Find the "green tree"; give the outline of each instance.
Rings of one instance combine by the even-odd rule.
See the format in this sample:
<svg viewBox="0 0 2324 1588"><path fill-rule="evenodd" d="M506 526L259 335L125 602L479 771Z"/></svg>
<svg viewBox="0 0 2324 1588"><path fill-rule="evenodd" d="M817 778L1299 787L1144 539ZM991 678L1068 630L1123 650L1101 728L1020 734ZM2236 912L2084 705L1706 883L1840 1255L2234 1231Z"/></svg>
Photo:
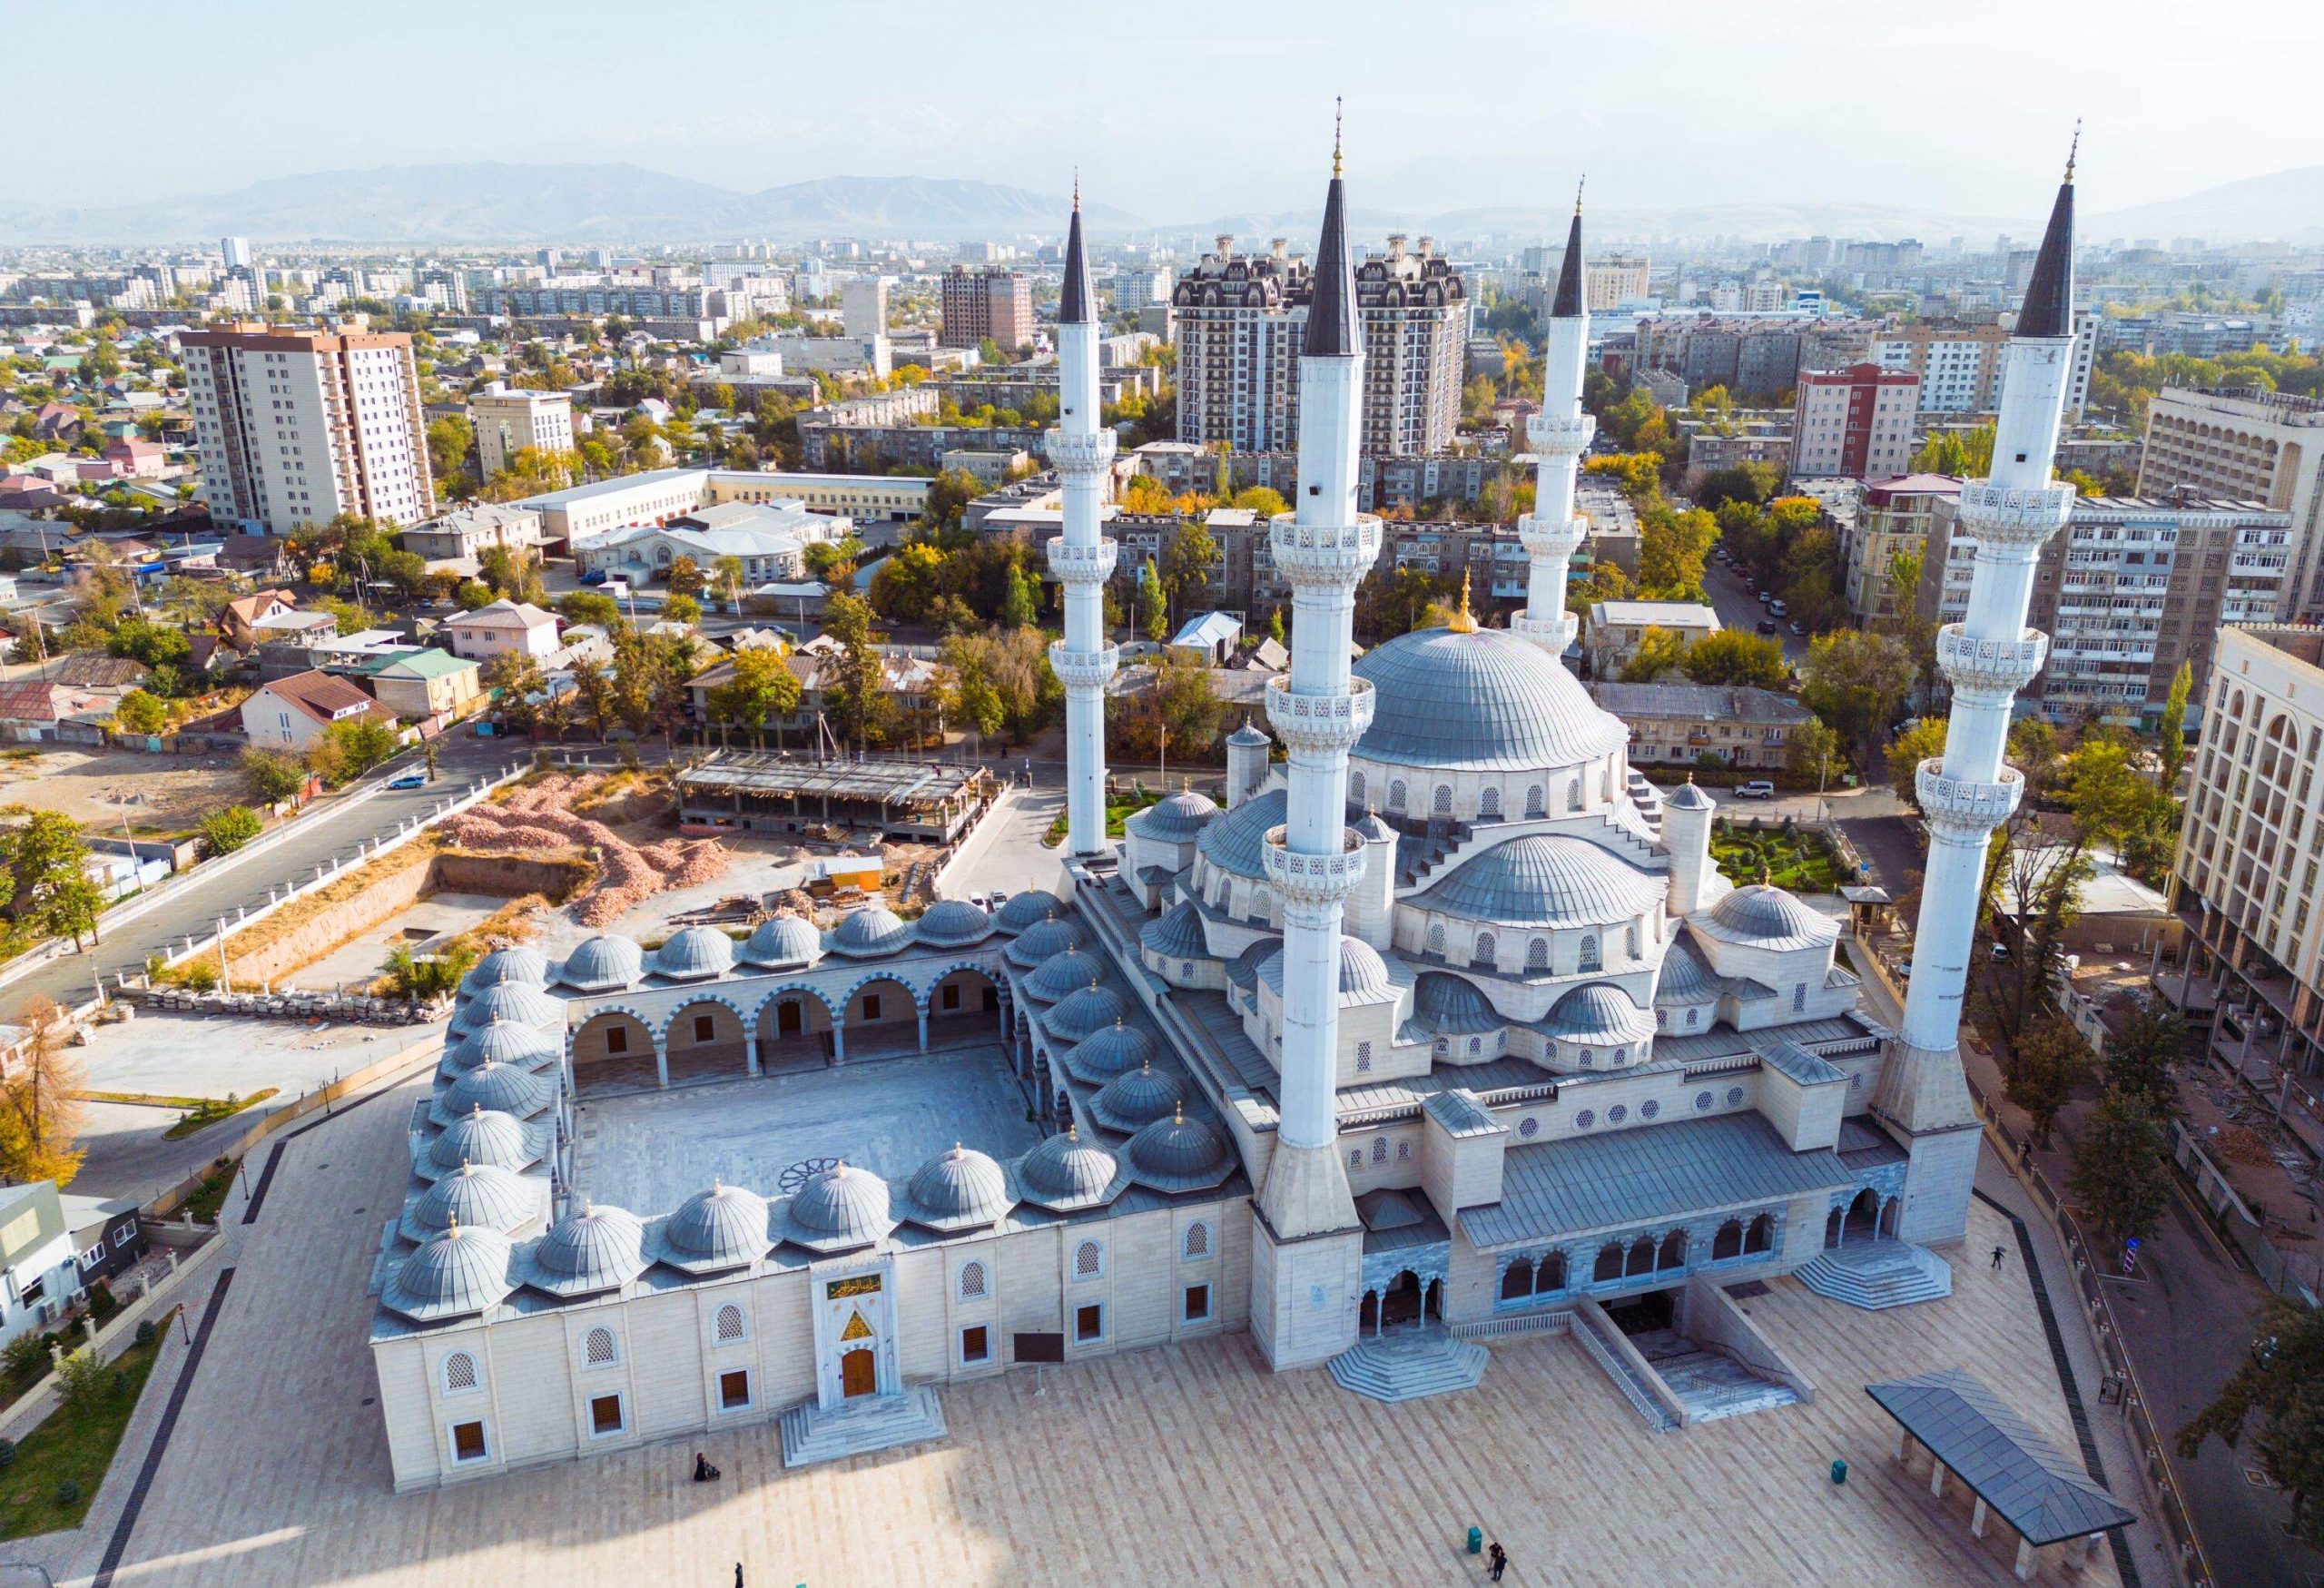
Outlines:
<svg viewBox="0 0 2324 1588"><path fill-rule="evenodd" d="M823 633L840 641L842 651L835 686L825 691L826 708L842 739L864 748L883 741L894 719L894 703L885 691L881 653L877 647L880 637L872 628L872 614L868 603L843 591L835 591L827 600Z"/></svg>
<svg viewBox="0 0 2324 1588"><path fill-rule="evenodd" d="M945 567L945 554L931 543L917 542L903 546L883 561L873 574L867 592L872 605L881 616L893 622L918 625L928 620L931 607L940 592L940 582Z"/></svg>
<svg viewBox="0 0 2324 1588"><path fill-rule="evenodd" d="M1946 719L1925 716L1890 743L1886 755L1889 779L1898 797L1909 804L1915 802L1917 768L1922 761L1942 756L1945 746L1947 725Z"/></svg>
<svg viewBox="0 0 2324 1588"><path fill-rule="evenodd" d="M2093 1066L2090 1050L2081 1035L2052 1011L2044 1010L2013 1046L2005 1049L2003 1066L2005 1090L2010 1100L2024 1110L2032 1122L2036 1147L2047 1147L2054 1120L2077 1086L2089 1077Z"/></svg>
<svg viewBox="0 0 2324 1588"><path fill-rule="evenodd" d="M1689 642L1682 633L1657 626L1650 626L1642 632L1637 649L1624 666L1620 676L1620 681L1628 683L1653 682L1665 675L1681 670Z"/></svg>
<svg viewBox="0 0 2324 1588"><path fill-rule="evenodd" d="M1860 768L1873 764L1882 739L1904 694L1912 683L1912 664L1901 643L1892 636L1857 630L1840 630L1817 637L1803 669L1800 701L1835 730Z"/></svg>
<svg viewBox="0 0 2324 1588"><path fill-rule="evenodd" d="M2168 1146L2161 1124L2139 1099L2109 1091L2082 1124L2074 1149L2071 1185L2080 1208L2094 1220L2099 1229L2119 1242L2152 1234L2169 1200Z"/></svg>
<svg viewBox="0 0 2324 1588"><path fill-rule="evenodd" d="M76 823L62 814L14 805L0 811L12 821L0 827L0 868L15 883L7 903L15 920L33 930L50 935L73 934L77 946L83 929L94 932L94 909L88 906L95 890L87 878L88 851Z"/></svg>
<svg viewBox="0 0 2324 1588"><path fill-rule="evenodd" d="M2253 1339L2246 1358L2222 1386L2217 1397L2179 1431L2176 1449L2182 1459L2192 1460L2209 1437L2218 1436L2230 1449L2238 1449L2249 1431L2262 1470L2290 1496L2293 1534L2312 1548L2324 1549L2324 1509L2316 1503L2324 1493L2324 1310L2272 1296L2265 1300L2255 1320Z"/></svg>
<svg viewBox="0 0 2324 1588"><path fill-rule="evenodd" d="M106 647L113 656L134 659L150 667L182 665L190 658L191 638L182 629L157 624L135 616L122 622L114 630Z"/></svg>
<svg viewBox="0 0 2324 1588"><path fill-rule="evenodd" d="M1254 485L1236 493L1228 505L1236 508L1252 510L1263 520L1292 512L1292 508L1280 493L1269 487Z"/></svg>
<svg viewBox="0 0 2324 1588"><path fill-rule="evenodd" d="M433 478L447 494L467 495L475 488L467 466L474 448L474 428L463 415L448 414L430 420L427 426L426 439Z"/></svg>
<svg viewBox="0 0 2324 1588"><path fill-rule="evenodd" d="M1964 478L1981 478L1990 473L1996 427L1987 424L1966 430L1946 429L1932 434L1912 459L1911 471Z"/></svg>
<svg viewBox="0 0 2324 1588"><path fill-rule="evenodd" d="M674 560L666 573L665 579L668 589L672 594L692 597L698 597L707 584L707 580L697 563L691 557L682 556Z"/></svg>
<svg viewBox="0 0 2324 1588"><path fill-rule="evenodd" d="M1676 512L1663 508L1640 514L1640 562L1637 583L1649 598L1668 599L1700 598L1705 561L1720 531L1713 515L1699 508Z"/></svg>
<svg viewBox="0 0 2324 1588"><path fill-rule="evenodd" d="M1170 753L1191 758L1207 754L1216 742L1225 716L1225 707L1216 694L1210 669L1193 658L1166 652L1155 665L1151 686L1109 699L1108 744L1118 745L1121 756L1131 761L1159 760L1166 746Z"/></svg>
<svg viewBox="0 0 2324 1588"><path fill-rule="evenodd" d="M923 507L921 523L930 531L940 536L960 531L966 508L986 491L982 481L976 476L964 470L942 470L931 481Z"/></svg>
<svg viewBox="0 0 2324 1588"><path fill-rule="evenodd" d="M238 850L258 835L262 829L262 822L256 813L246 806L234 804L206 814L198 824L198 830L207 853L213 857Z"/></svg>
<svg viewBox="0 0 2324 1588"><path fill-rule="evenodd" d="M1820 719L1812 716L1791 728L1786 749L1786 770L1797 777L1824 780L1846 768L1837 735Z"/></svg>
<svg viewBox="0 0 2324 1588"><path fill-rule="evenodd" d="M1211 566L1219 559L1219 549L1205 521L1189 517L1176 527L1165 546L1161 560L1161 575L1175 612L1192 595L1207 595L1211 582Z"/></svg>
<svg viewBox="0 0 2324 1588"><path fill-rule="evenodd" d="M665 597L661 609L663 617L668 621L689 625L698 624L702 616L701 602L690 595L674 594Z"/></svg>
<svg viewBox="0 0 2324 1588"><path fill-rule="evenodd" d="M1788 666L1780 646L1773 640L1740 628L1720 628L1687 647L1680 666L1689 678L1698 684L1747 686L1779 691L1788 684Z"/></svg>
<svg viewBox="0 0 2324 1588"><path fill-rule="evenodd" d="M747 729L754 745L759 744L767 720L786 718L797 709L801 695L799 679L780 653L767 647L746 647L734 653L728 680L705 691L705 710L715 723Z"/></svg>
<svg viewBox="0 0 2324 1588"><path fill-rule="evenodd" d="M169 722L169 709L162 701L143 688L128 691L117 704L112 718L115 726L121 732L135 735L155 735L165 732Z"/></svg>
<svg viewBox="0 0 2324 1588"><path fill-rule="evenodd" d="M324 732L323 740L337 755L330 775L335 784L350 782L391 757L400 746L399 737L393 726L369 716L347 718L334 723Z"/></svg>
<svg viewBox="0 0 2324 1588"><path fill-rule="evenodd" d="M1029 626L1036 623L1039 616L1039 586L1028 571L1021 566L1015 566L1009 570L1007 595L1002 607L1001 619L1003 626L1013 629Z"/></svg>
<svg viewBox="0 0 2324 1588"><path fill-rule="evenodd" d="M2185 721L2192 681L2191 661L2182 662L2172 680L2160 722L2160 754L2162 765L2162 787L2166 794L2175 794L2180 774L2186 761Z"/></svg>
<svg viewBox="0 0 2324 1588"><path fill-rule="evenodd" d="M1167 598L1156 562L1150 557L1140 570L1138 595L1146 636L1157 644L1167 639L1170 634Z"/></svg>
<svg viewBox="0 0 2324 1588"><path fill-rule="evenodd" d="M595 626L609 629L621 620L621 609L615 598L593 590L570 592L559 598L556 607L557 613L570 623Z"/></svg>
<svg viewBox="0 0 2324 1588"><path fill-rule="evenodd" d="M306 785L309 774L306 768L296 757L273 750L254 746L243 751L238 764L255 798L270 805L295 797Z"/></svg>
<svg viewBox="0 0 2324 1588"><path fill-rule="evenodd" d="M2167 1119L2175 1111L2177 1101L2175 1066L2185 1050L2184 1031L2178 1016L2159 1000L2152 1000L2136 1009L2120 1029L2108 1034L2102 1057L2106 1084L2111 1092L2134 1100L2159 1119Z"/></svg>

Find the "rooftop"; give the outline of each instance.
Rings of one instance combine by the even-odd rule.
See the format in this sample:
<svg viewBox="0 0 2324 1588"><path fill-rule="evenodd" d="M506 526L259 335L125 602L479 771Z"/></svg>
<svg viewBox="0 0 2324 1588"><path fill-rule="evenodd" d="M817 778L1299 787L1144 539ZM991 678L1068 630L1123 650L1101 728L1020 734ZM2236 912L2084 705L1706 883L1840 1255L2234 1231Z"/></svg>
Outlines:
<svg viewBox="0 0 2324 1588"><path fill-rule="evenodd" d="M688 792L747 794L773 796L802 795L878 800L887 804L932 803L966 798L971 794L980 773L959 766L905 763L814 763L761 754L737 755L721 754L681 774L678 782Z"/></svg>

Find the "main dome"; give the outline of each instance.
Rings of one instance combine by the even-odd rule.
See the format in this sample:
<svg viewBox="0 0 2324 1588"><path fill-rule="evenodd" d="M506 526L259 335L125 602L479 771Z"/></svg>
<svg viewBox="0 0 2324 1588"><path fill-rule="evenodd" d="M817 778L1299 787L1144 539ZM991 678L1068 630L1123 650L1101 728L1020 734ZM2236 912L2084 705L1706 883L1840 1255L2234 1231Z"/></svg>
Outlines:
<svg viewBox="0 0 2324 1588"><path fill-rule="evenodd" d="M1544 770L1578 765L1623 750L1630 739L1625 725L1592 702L1579 681L1546 649L1505 631L1433 628L1404 635L1371 651L1355 665L1354 673L1374 684L1374 722L1352 752L1355 758L1391 764L1443 769Z"/></svg>

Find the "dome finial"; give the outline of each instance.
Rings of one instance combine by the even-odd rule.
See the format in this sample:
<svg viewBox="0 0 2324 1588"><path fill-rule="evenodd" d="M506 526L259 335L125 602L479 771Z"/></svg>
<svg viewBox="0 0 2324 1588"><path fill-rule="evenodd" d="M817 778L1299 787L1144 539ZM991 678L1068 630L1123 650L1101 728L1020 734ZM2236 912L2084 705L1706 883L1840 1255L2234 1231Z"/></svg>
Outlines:
<svg viewBox="0 0 2324 1588"><path fill-rule="evenodd" d="M1578 179L1576 196L1574 203L1574 214L1578 217L1582 213L1582 198L1583 189L1586 182L1586 173L1582 177Z"/></svg>
<svg viewBox="0 0 2324 1588"><path fill-rule="evenodd" d="M1342 143L1343 102L1341 96L1334 95L1334 136L1333 160L1333 176L1334 180L1341 179L1343 173Z"/></svg>
<svg viewBox="0 0 2324 1588"><path fill-rule="evenodd" d="M1472 634L1477 632L1478 626L1471 612L1470 602L1470 574L1464 567L1459 609L1447 625L1449 631L1458 634Z"/></svg>
<svg viewBox="0 0 2324 1588"><path fill-rule="evenodd" d="M1072 208L1078 213L1081 208L1081 198L1078 179L1078 163L1073 169Z"/></svg>
<svg viewBox="0 0 2324 1588"><path fill-rule="evenodd" d="M457 1210L449 1210L448 1215L448 1234L449 1238L457 1240L460 1234Z"/></svg>
<svg viewBox="0 0 2324 1588"><path fill-rule="evenodd" d="M1694 782L1694 774L1692 770L1689 770L1685 781L1689 785L1692 785Z"/></svg>
<svg viewBox="0 0 2324 1588"><path fill-rule="evenodd" d="M1174 1111L1173 1123L1178 1125L1183 1125L1185 1121L1183 1108L1183 1099L1179 1099L1174 1104Z"/></svg>
<svg viewBox="0 0 2324 1588"><path fill-rule="evenodd" d="M2077 116L2070 145L2069 157L2065 166L2063 179L2066 183L2072 183L2074 178L2074 170L2078 151L2079 136L2082 126L2082 119Z"/></svg>
<svg viewBox="0 0 2324 1588"><path fill-rule="evenodd" d="M1763 860L1761 866L1760 885L1765 886L1771 886L1771 870L1768 863Z"/></svg>

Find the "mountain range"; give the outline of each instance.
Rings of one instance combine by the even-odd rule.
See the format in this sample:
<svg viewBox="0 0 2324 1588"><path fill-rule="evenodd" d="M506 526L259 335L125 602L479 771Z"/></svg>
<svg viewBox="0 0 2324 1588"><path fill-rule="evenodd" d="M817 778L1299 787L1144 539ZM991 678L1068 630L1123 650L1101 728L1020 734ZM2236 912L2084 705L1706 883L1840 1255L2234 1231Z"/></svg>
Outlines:
<svg viewBox="0 0 2324 1588"><path fill-rule="evenodd" d="M1068 200L1016 187L960 179L830 177L745 192L625 164L458 163L314 173L256 182L231 192L129 205L74 208L0 199L0 244L121 245L209 242L222 235L245 235L266 243L622 243L848 235L924 238L942 242L1059 232ZM2035 237L2041 216L1961 215L1919 206L1828 201L1814 202L1746 202L1653 209L1592 206L1593 235L1610 241L1730 237L1766 242L1814 234L1872 240L1913 236L1937 246L1958 235L1981 247L1997 232ZM2083 237L2324 242L2324 165L2240 180L2173 200L2083 216ZM1429 212L1423 185L1384 183L1390 203L1354 206L1350 225L1367 237L1398 230L1451 237L1561 235L1566 212L1560 205L1462 208ZM1252 248L1278 234L1306 242L1319 225L1320 206L1258 209L1164 225L1118 208L1091 203L1086 212L1092 229L1107 232L1161 231L1200 238L1230 232Z"/></svg>

